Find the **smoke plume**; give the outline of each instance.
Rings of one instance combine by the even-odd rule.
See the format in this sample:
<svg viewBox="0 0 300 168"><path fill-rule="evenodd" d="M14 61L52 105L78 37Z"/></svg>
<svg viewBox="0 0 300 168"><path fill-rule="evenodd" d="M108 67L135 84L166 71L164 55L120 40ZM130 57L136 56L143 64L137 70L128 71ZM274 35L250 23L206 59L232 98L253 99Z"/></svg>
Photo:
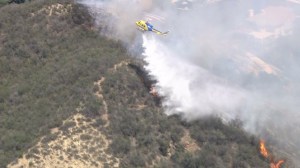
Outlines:
<svg viewBox="0 0 300 168"><path fill-rule="evenodd" d="M108 37L122 41L131 52L138 52L141 46L143 47L143 58L147 63L146 68L153 77L158 81L157 86L159 94L166 97L163 103L167 114L182 114L185 120L189 120L208 115L220 116L226 121L237 118L243 121L246 130L269 140L287 152L294 153L288 157L300 158L300 141L298 137L300 133L300 79L300 24L299 20L300 12L300 2L296 0L262 0L258 1L242 0L233 1L221 0L196 0L192 1L174 0L170 1L150 0L84 0L79 2L86 4L94 15L98 25L103 27L100 32ZM135 26L135 22L140 19L149 20L159 31L171 30L167 36L159 36L150 32L140 33Z"/></svg>

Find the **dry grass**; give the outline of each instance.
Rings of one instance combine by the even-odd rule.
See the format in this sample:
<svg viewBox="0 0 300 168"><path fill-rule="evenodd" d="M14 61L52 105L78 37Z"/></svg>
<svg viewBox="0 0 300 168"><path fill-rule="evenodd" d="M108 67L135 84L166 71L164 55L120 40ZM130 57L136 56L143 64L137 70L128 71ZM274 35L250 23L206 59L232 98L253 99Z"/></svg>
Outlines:
<svg viewBox="0 0 300 168"><path fill-rule="evenodd" d="M69 123L76 123L71 127L66 130L60 130L57 128L51 130L52 134L56 134L57 138L51 141L47 142L43 142L43 137L40 142L32 148L25 154L14 164L12 163L8 165L9 168L28 167L55 167L59 168L72 167L82 168L89 167L104 167L105 164L109 165L109 167L119 167L119 159L109 154L108 154L107 150L111 141L107 138L105 134L96 129L92 125L97 121L89 119L82 115L79 113L63 122L64 124Z"/></svg>

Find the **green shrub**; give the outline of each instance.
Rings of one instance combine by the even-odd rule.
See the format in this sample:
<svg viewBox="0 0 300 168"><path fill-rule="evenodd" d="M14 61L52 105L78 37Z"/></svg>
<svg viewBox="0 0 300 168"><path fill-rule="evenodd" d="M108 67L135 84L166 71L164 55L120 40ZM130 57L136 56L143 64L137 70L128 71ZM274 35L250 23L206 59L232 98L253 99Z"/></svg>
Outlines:
<svg viewBox="0 0 300 168"><path fill-rule="evenodd" d="M130 148L130 140L128 139L123 138L125 137L120 136L118 137L113 139L113 141L111 145L110 146L112 150L113 153L117 155L127 154L129 152Z"/></svg>

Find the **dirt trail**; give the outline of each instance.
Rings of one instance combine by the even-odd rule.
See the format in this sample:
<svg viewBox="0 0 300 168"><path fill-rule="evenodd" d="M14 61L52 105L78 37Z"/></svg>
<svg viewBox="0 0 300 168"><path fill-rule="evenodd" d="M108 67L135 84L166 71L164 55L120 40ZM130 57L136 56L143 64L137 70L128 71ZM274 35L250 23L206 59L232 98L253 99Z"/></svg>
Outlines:
<svg viewBox="0 0 300 168"><path fill-rule="evenodd" d="M105 121L107 123L103 126L106 127L108 127L110 123L108 116L108 109L107 102L106 102L102 93L103 93L102 85L105 80L105 77L102 77L101 79L94 83L94 86L95 84L98 88L98 91L96 91L95 95L100 99L102 100L102 104L104 105L104 113L101 117L101 119Z"/></svg>
<svg viewBox="0 0 300 168"><path fill-rule="evenodd" d="M109 70L111 72L115 72L121 67L125 65L127 66L129 63L129 61L127 60L123 60L125 61L121 61L120 63L114 65L112 69L111 67Z"/></svg>
<svg viewBox="0 0 300 168"><path fill-rule="evenodd" d="M7 168L19 168L43 167L47 168L54 167L60 168L71 167L81 168L90 167L119 167L120 160L107 152L108 149L111 142L104 133L94 127L97 120L86 117L79 112L84 108L84 104L80 103L77 109L76 108L77 114L64 121L62 126L58 128L54 128L50 130L50 135L42 137L38 143L27 151L23 156L16 161L9 164ZM93 83L99 88L94 94L101 100L104 107L104 112L100 118L106 122L103 127L106 128L110 125L108 109L108 105L103 95L103 90L102 86L105 81L105 77L101 77L101 79ZM113 73L117 71L121 67L128 64L128 61L123 61L114 65L109 71ZM138 108L144 108L142 106Z"/></svg>
<svg viewBox="0 0 300 168"><path fill-rule="evenodd" d="M105 165L111 167L119 167L119 159L107 154L107 150L111 141L102 133L97 129L94 128L93 124L96 123L96 120L87 118L79 113L65 121L61 129L54 128L50 137L55 137L54 139L47 142L45 142L47 137L42 138L38 144L32 148L17 161L17 163L12 163L8 166L9 168L30 167L58 167L56 168L75 167L81 168L90 167L104 167Z"/></svg>
<svg viewBox="0 0 300 168"><path fill-rule="evenodd" d="M200 148L197 143L196 140L191 137L190 132L186 129L184 129L184 135L181 139L181 142L184 146L185 150L192 153L198 150L200 150Z"/></svg>

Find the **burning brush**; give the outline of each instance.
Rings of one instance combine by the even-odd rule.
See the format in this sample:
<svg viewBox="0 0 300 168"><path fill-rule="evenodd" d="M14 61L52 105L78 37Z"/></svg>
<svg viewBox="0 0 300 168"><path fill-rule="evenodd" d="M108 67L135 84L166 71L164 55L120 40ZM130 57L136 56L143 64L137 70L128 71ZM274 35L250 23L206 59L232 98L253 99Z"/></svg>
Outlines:
<svg viewBox="0 0 300 168"><path fill-rule="evenodd" d="M276 162L274 159L274 158L268 151L265 145L265 142L262 140L260 140L260 154L265 158L269 160L270 164L270 168L281 168L282 164L286 161L283 160L280 160Z"/></svg>
<svg viewBox="0 0 300 168"><path fill-rule="evenodd" d="M262 140L260 140L260 151L261 155L265 158L268 158L269 155L267 150L265 146L265 142Z"/></svg>

